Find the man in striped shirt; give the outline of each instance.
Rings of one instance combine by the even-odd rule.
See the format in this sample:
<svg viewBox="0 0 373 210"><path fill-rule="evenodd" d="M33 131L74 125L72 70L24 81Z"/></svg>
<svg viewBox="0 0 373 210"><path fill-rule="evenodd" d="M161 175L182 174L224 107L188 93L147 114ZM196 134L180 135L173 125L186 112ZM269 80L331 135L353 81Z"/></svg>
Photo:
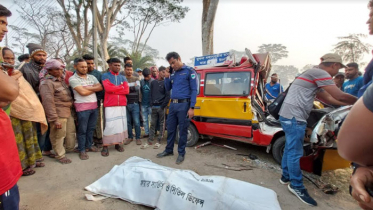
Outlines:
<svg viewBox="0 0 373 210"><path fill-rule="evenodd" d="M73 90L74 97L75 101L74 104L77 114L78 121L77 132L78 147L80 154L79 156L81 160L86 160L90 157L85 153L88 151L96 152L99 150L92 146L93 142L93 133L96 127L97 118L98 114L98 109L96 93L103 90L102 86L97 79L93 75L87 74L88 72L87 64L85 60L81 58L74 59L74 67L76 71L74 75L69 78L69 84Z"/></svg>
<svg viewBox="0 0 373 210"><path fill-rule="evenodd" d="M302 177L302 173L300 167L300 159L303 155L303 144L307 122L308 118L313 106L313 102L316 96L329 104L336 105L349 105L355 103L357 99L355 96L345 93L335 85L332 77L336 75L341 68L345 67L340 56L336 54L326 54L321 59L320 65L306 71L296 78L289 89L280 111L280 121L286 136L286 140L284 152L282 160L282 176L280 180L281 184L289 184L287 188L303 202L312 206L316 206L317 202L309 195L303 184Z"/></svg>

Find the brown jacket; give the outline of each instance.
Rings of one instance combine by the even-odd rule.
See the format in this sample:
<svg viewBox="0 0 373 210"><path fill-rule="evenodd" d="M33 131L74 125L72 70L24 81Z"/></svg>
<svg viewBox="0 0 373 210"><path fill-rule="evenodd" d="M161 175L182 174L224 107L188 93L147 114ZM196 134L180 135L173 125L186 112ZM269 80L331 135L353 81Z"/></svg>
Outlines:
<svg viewBox="0 0 373 210"><path fill-rule="evenodd" d="M71 108L73 104L73 101L70 90L62 78L57 78L53 77L49 75L45 80L41 82L40 87L40 94L42 98L42 102L47 118L48 122L53 122L59 119L57 117L64 118L68 118L71 114Z"/></svg>

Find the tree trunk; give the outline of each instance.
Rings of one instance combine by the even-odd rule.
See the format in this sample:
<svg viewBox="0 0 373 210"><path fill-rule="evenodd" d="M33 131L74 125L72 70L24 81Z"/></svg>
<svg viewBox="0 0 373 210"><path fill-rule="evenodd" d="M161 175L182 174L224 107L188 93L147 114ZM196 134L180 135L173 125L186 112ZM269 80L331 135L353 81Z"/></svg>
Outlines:
<svg viewBox="0 0 373 210"><path fill-rule="evenodd" d="M350 48L352 53L352 62L355 62L355 57L354 48L353 44L350 44Z"/></svg>
<svg viewBox="0 0 373 210"><path fill-rule="evenodd" d="M202 25L202 49L203 55L206 55L213 54L213 41L214 21L216 12L219 1L220 0L203 0L203 4Z"/></svg>
<svg viewBox="0 0 373 210"><path fill-rule="evenodd" d="M108 66L106 61L110 58L108 53L107 46L107 39L100 39L100 50L102 57L101 55L102 63L102 68L103 68L102 70L103 72L107 70Z"/></svg>

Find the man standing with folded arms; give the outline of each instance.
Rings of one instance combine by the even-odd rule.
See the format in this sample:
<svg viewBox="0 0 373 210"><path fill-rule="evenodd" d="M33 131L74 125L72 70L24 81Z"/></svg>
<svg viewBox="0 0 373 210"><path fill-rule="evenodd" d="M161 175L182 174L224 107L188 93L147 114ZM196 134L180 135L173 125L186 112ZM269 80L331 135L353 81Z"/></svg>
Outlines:
<svg viewBox="0 0 373 210"><path fill-rule="evenodd" d="M168 133L166 149L161 153L157 154L157 158L173 155L173 150L175 138L177 134L177 126L179 126L179 132L180 136L178 146L178 157L175 164L180 164L184 161L188 130L190 122L194 115L194 107L196 103L198 78L194 69L182 63L181 58L178 53L174 52L167 53L166 59L174 71L169 74L166 74L165 83L165 87L167 91L171 91L171 103L167 120L167 129Z"/></svg>
<svg viewBox="0 0 373 210"><path fill-rule="evenodd" d="M74 103L77 114L78 122L77 131L78 149L80 153L79 157L82 160L86 160L90 157L86 153L87 151L96 152L99 150L97 148L92 146L93 142L93 133L96 127L98 112L97 100L96 93L103 90L102 86L97 79L93 75L89 75L86 61L81 58L76 58L74 61L74 67L76 72L69 80L69 84L73 90L75 102Z"/></svg>
<svg viewBox="0 0 373 210"><path fill-rule="evenodd" d="M128 136L127 128L128 130L126 112L127 98L126 96L129 92L129 88L126 77L118 73L121 68L121 63L119 59L115 58L111 58L109 65L109 72L103 74L102 79L103 85L105 89L104 103L105 111L105 128L103 138L103 148L100 154L105 157L109 156L108 146L115 145L115 149L119 152L125 151L122 145L124 141Z"/></svg>

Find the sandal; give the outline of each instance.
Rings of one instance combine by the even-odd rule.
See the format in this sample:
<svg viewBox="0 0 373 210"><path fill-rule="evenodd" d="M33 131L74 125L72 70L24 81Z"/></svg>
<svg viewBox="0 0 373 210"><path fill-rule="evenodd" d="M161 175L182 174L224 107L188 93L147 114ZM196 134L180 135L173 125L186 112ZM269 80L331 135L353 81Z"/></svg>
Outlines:
<svg viewBox="0 0 373 210"><path fill-rule="evenodd" d="M87 149L86 148L86 152L99 152L99 149L96 147L92 146L91 148Z"/></svg>
<svg viewBox="0 0 373 210"><path fill-rule="evenodd" d="M87 152L80 152L79 156L81 160L85 160L89 159L89 156L85 153Z"/></svg>
<svg viewBox="0 0 373 210"><path fill-rule="evenodd" d="M50 158L55 158L56 155L51 152L47 153L43 153L42 156L46 156Z"/></svg>
<svg viewBox="0 0 373 210"><path fill-rule="evenodd" d="M65 157L62 158L58 160L58 161L63 164L68 164L72 162L71 160Z"/></svg>
<svg viewBox="0 0 373 210"><path fill-rule="evenodd" d="M128 139L130 138L126 139L124 142L124 145L127 145L133 141L133 139Z"/></svg>
<svg viewBox="0 0 373 210"><path fill-rule="evenodd" d="M35 174L35 171L30 168L26 168L28 169L23 170L23 172L22 176L29 176Z"/></svg>
<svg viewBox="0 0 373 210"><path fill-rule="evenodd" d="M115 145L115 149L119 152L124 152L124 150L123 146L119 145Z"/></svg>
<svg viewBox="0 0 373 210"><path fill-rule="evenodd" d="M101 152L101 155L104 157L110 156L109 155L108 147L105 146L105 148L104 146Z"/></svg>
<svg viewBox="0 0 373 210"><path fill-rule="evenodd" d="M141 145L140 149L145 149L149 147L150 146L146 143L143 145Z"/></svg>
<svg viewBox="0 0 373 210"><path fill-rule="evenodd" d="M41 159L37 159L36 162L43 162L44 160L44 158L39 158Z"/></svg>
<svg viewBox="0 0 373 210"><path fill-rule="evenodd" d="M78 153L80 153L79 149L77 148L78 147L74 148L73 152ZM85 149L86 152L88 152L88 149Z"/></svg>
<svg viewBox="0 0 373 210"><path fill-rule="evenodd" d="M45 164L41 162L36 162L35 166L36 168L41 167L45 167Z"/></svg>
<svg viewBox="0 0 373 210"><path fill-rule="evenodd" d="M153 148L153 149L157 149L160 148L161 144L160 143L156 143Z"/></svg>

